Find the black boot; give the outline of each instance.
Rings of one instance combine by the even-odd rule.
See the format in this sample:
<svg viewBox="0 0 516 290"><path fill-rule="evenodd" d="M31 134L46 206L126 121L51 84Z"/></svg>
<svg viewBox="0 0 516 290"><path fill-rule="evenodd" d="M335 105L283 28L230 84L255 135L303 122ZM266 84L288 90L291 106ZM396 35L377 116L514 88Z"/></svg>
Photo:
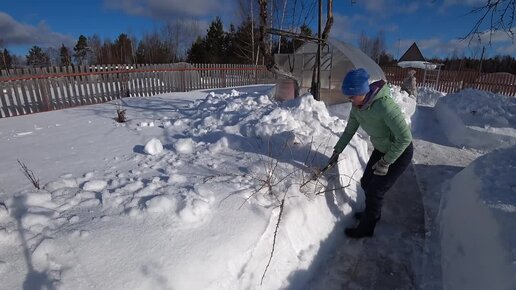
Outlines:
<svg viewBox="0 0 516 290"><path fill-rule="evenodd" d="M353 216L354 216L354 218L360 221L361 217L363 216L364 212L355 212ZM376 219L377 221L380 220L381 216Z"/></svg>
<svg viewBox="0 0 516 290"><path fill-rule="evenodd" d="M353 238L371 237L373 235L376 224L378 220L378 218L376 218L372 215L364 213L363 214L362 212L361 217L359 224L356 228L346 228L345 231L346 236Z"/></svg>

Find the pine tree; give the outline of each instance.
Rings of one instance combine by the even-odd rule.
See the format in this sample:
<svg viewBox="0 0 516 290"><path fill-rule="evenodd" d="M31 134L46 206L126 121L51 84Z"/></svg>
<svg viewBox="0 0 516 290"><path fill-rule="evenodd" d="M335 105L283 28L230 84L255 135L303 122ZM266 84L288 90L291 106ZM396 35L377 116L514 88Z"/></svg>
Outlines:
<svg viewBox="0 0 516 290"><path fill-rule="evenodd" d="M27 61L27 65L29 65L36 68L37 67L46 67L50 66L50 60L49 56L45 53L43 51L39 46L33 46L30 50L28 55L26 57Z"/></svg>
<svg viewBox="0 0 516 290"><path fill-rule="evenodd" d="M252 23L250 18L248 18L239 25L234 33L230 33L231 40L230 42L229 53L236 59L235 63L254 63L254 55L258 48L258 43L256 40L254 43L254 47L253 49L252 28Z"/></svg>
<svg viewBox="0 0 516 290"><path fill-rule="evenodd" d="M113 46L113 53L115 56L116 62L122 64L132 63L132 43L130 39L126 34L122 33L121 33L115 41L114 45Z"/></svg>
<svg viewBox="0 0 516 290"><path fill-rule="evenodd" d="M212 21L209 28L205 39L204 44L206 48L208 56L208 63L224 63L225 58L228 47L228 40L224 31L222 22L220 17L216 17L216 19Z"/></svg>
<svg viewBox="0 0 516 290"><path fill-rule="evenodd" d="M200 37L198 37L196 41L192 44L191 48L188 50L187 55L187 61L191 63L206 63L208 62L208 58L207 53L205 46L205 41Z"/></svg>
<svg viewBox="0 0 516 290"><path fill-rule="evenodd" d="M3 48L5 49L2 51L0 51L0 69L11 69L12 67L12 57L7 49Z"/></svg>
<svg viewBox="0 0 516 290"><path fill-rule="evenodd" d="M71 60L70 51L63 43L59 51L60 53L60 65L63 66L70 66L71 64Z"/></svg>
<svg viewBox="0 0 516 290"><path fill-rule="evenodd" d="M145 35L139 43L136 52L136 57L137 63L146 63L150 64L165 63L170 63L173 57L172 56L170 47L167 45L165 41L161 40L160 36L156 33L151 33L153 34Z"/></svg>
<svg viewBox="0 0 516 290"><path fill-rule="evenodd" d="M75 60L77 61L78 65L83 65L85 61L88 54L89 49L87 41L87 39L84 35L80 35L80 36L74 48L73 48L75 53L74 54Z"/></svg>

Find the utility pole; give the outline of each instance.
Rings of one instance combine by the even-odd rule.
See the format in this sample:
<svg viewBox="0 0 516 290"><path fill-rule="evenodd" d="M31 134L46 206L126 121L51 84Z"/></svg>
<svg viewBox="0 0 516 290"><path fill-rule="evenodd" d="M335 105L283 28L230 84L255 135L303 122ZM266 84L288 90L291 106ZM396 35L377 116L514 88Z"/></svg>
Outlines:
<svg viewBox="0 0 516 290"><path fill-rule="evenodd" d="M322 0L318 0L319 7L318 24L318 36L317 45L318 43L316 57L314 61L314 71L312 77L311 92L315 100L320 101L320 69L321 57L321 53L322 21Z"/></svg>
<svg viewBox="0 0 516 290"><path fill-rule="evenodd" d="M479 71L479 75L481 75L482 71L483 57L484 59L485 46L483 46L483 47L480 60Z"/></svg>
<svg viewBox="0 0 516 290"><path fill-rule="evenodd" d="M399 58L400 46L400 42L401 42L400 38L398 38L398 42L397 53L397 57L396 57L399 62Z"/></svg>

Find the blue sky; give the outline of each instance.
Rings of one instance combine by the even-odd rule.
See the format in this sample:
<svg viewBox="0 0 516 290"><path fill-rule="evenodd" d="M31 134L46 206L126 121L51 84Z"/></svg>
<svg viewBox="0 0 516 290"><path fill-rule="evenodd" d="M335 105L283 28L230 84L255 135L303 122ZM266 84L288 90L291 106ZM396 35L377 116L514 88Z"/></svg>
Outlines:
<svg viewBox="0 0 516 290"><path fill-rule="evenodd" d="M67 0L0 0L0 37L7 48L17 54L26 54L29 47L35 44L44 47L66 45L73 46L80 33L89 36L97 33L102 38L115 39L122 31L139 37L144 33L160 27L167 21L178 19L196 21L204 31L210 21L216 16L220 16L226 24L238 22L237 0L87 0L83 1ZM372 38L383 30L389 53L398 58L415 41L427 59L434 56L447 57L455 51L460 55L479 56L481 48L457 39L465 36L473 26L478 16L474 15L466 15L471 9L484 3L488 0L356 0L354 5L351 0L334 0L335 22L330 35L356 46L362 31ZM491 47L485 42L487 55L505 54L516 56L516 44L507 34L499 33L494 35ZM309 18L310 24L316 30L316 18ZM282 4L283 0L276 0Z"/></svg>

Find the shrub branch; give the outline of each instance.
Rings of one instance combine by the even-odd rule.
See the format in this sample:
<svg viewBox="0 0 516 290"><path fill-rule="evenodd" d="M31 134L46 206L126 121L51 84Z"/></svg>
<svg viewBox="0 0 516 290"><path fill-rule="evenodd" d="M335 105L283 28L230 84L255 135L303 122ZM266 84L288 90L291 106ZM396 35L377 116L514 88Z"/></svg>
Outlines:
<svg viewBox="0 0 516 290"><path fill-rule="evenodd" d="M37 178L36 177L32 170L29 169L23 162L18 159L17 160L22 169L22 171L26 177L33 185L36 189L40 190L40 188L39 179Z"/></svg>

